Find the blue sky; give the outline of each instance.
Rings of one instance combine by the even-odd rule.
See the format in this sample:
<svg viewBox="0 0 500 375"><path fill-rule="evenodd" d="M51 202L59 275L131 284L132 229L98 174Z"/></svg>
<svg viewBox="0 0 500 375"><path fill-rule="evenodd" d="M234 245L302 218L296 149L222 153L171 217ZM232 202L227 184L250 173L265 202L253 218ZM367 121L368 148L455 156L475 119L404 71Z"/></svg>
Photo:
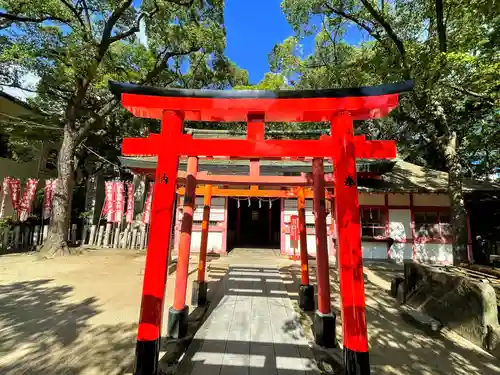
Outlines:
<svg viewBox="0 0 500 375"><path fill-rule="evenodd" d="M275 44L279 44L288 37L295 35L280 8L281 0L226 0L225 17L225 22L227 34L227 42L226 55L241 68L248 70L251 83L255 84L260 81L269 70L268 56ZM356 27L350 27L343 38L349 43L356 44L363 37ZM302 42L304 54L310 54L313 49L314 38L310 37Z"/></svg>

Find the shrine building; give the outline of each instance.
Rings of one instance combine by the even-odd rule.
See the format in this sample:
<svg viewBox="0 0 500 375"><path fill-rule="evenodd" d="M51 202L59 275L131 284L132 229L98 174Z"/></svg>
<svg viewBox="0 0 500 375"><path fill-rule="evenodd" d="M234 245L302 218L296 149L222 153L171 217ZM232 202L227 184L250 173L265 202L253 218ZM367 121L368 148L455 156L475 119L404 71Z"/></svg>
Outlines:
<svg viewBox="0 0 500 375"><path fill-rule="evenodd" d="M450 206L447 190L447 173L421 167L401 160L357 160L359 198L361 221L363 259L392 259L398 261L411 260L452 265L452 237L450 229ZM297 214L297 199L294 193L295 187L289 185L292 177L297 186L306 186L306 218L308 251L312 256L316 252L312 192L307 197L307 187L312 162L293 160L272 161L266 160L258 161L199 158L199 173L206 182L213 182L208 241L208 252L226 254L234 248L279 248L282 254L293 255L293 243L290 237L290 217ZM335 258L336 244L336 232L331 213L335 201L331 162L325 161L325 176L332 182L326 187L331 199L327 199L328 249L330 257ZM198 180L196 202L193 221L191 252L199 252L202 225L204 190L207 185ZM121 165L136 174L145 175L153 179L156 167L156 157L120 157ZM216 130L185 129L196 138L244 138L245 134ZM183 185L179 184L175 218L174 249L178 247L182 215ZM475 181L464 181L464 193L481 190L485 185ZM246 177L254 175L261 177L260 186L244 185ZM187 159L180 160L179 174L186 171ZM228 185L228 176L235 185ZM224 176L217 185L218 176ZM283 186L278 185L281 176Z"/></svg>

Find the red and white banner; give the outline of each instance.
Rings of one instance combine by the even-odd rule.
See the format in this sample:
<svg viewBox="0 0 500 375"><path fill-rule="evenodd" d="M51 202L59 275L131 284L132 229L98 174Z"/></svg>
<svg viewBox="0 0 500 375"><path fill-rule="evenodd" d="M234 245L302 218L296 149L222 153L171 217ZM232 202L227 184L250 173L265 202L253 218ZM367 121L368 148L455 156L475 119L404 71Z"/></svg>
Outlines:
<svg viewBox="0 0 500 375"><path fill-rule="evenodd" d="M52 214L52 210L53 200L55 193L57 185L57 180L55 179L48 179L50 180L45 180L44 192L43 211L42 216L43 214L43 219L47 219L51 218Z"/></svg>
<svg viewBox="0 0 500 375"><path fill-rule="evenodd" d="M129 182L127 184L126 182L127 190L127 204L126 217L126 221L129 225L133 222L134 204L134 187L133 183Z"/></svg>
<svg viewBox="0 0 500 375"><path fill-rule="evenodd" d="M19 210L19 208L21 184L20 180L16 178L9 178L8 183L10 192L10 196L13 209L16 214Z"/></svg>
<svg viewBox="0 0 500 375"><path fill-rule="evenodd" d="M5 211L6 198L8 194L9 187L9 183L10 177L5 177L3 181L1 195L0 213L0 217L1 219L4 215Z"/></svg>
<svg viewBox="0 0 500 375"><path fill-rule="evenodd" d="M149 188L148 194L145 202L143 215L142 220L143 223L148 224L150 223L151 212L152 204L152 196L153 192L154 184L155 183L151 182Z"/></svg>
<svg viewBox="0 0 500 375"><path fill-rule="evenodd" d="M114 186L115 201L114 214L114 222L117 223L121 223L124 212L124 182L120 181L115 181Z"/></svg>
<svg viewBox="0 0 500 375"><path fill-rule="evenodd" d="M105 200L104 202L102 214L107 217L107 222L109 223L113 222L114 212L114 188L115 186L114 181L106 181L105 184Z"/></svg>
<svg viewBox="0 0 500 375"><path fill-rule="evenodd" d="M22 201L18 205L18 217L21 222L26 221L29 215L35 196L36 188L38 183L38 179L28 179L25 187Z"/></svg>
<svg viewBox="0 0 500 375"><path fill-rule="evenodd" d="M290 219L290 239L293 241L298 241L299 239L299 231L298 216L296 215L292 215Z"/></svg>

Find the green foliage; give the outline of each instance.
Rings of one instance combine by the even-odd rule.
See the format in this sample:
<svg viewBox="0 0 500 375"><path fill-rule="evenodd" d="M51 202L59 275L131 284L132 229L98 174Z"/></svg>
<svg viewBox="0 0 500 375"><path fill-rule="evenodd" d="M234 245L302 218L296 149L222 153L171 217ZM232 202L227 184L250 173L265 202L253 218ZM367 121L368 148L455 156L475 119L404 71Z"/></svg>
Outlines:
<svg viewBox="0 0 500 375"><path fill-rule="evenodd" d="M366 0L283 0L281 6L296 34L275 47L270 55L271 68L273 72L285 75L293 87L301 88L352 87L413 79L415 86L415 92L402 99L400 107L387 119L358 123L358 130L375 138L389 138L398 140L400 154L408 160L439 169L446 169L443 142L453 133L457 134L459 141L457 150L470 175L483 175L500 162L499 122L500 62L500 10L491 3L480 0L464 2L454 0L445 2L407 1L402 0L373 2ZM349 27L357 27L366 38L357 45L347 44L342 38ZM309 34L315 35L315 50L310 56L301 56L300 39ZM472 166L471 161L482 161L478 166ZM442 12L438 12L439 5L443 6Z"/></svg>
<svg viewBox="0 0 500 375"><path fill-rule="evenodd" d="M14 227L15 223L14 219L10 216L5 216L1 218L0 219L0 230L3 234L3 230L7 228L11 229Z"/></svg>
<svg viewBox="0 0 500 375"><path fill-rule="evenodd" d="M248 80L247 74L239 69L224 56L225 32L223 25L223 1L153 0L144 0L137 9L130 0L120 1L88 1L32 0L28 1L0 0L0 26L3 30L0 42L0 67L9 67L0 74L0 83L18 87L22 76L29 72L41 78L35 88L37 95L30 102L48 115L53 123L72 132L77 140L82 140L89 135L98 136L103 133L93 131L115 125L116 117L128 118L123 114L108 116L118 108L108 89L108 80L114 80L175 87L203 88L226 88L236 84L245 84ZM137 35L142 27L147 35L147 46L139 41ZM137 123L130 121L133 133Z"/></svg>

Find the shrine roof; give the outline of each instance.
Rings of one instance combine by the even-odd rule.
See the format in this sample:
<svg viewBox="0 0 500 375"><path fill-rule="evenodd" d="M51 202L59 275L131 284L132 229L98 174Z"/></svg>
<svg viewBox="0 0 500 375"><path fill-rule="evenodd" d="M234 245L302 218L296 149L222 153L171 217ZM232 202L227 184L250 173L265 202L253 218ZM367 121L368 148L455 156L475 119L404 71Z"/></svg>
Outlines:
<svg viewBox="0 0 500 375"><path fill-rule="evenodd" d="M371 161L367 160L357 161L357 172L373 172L377 170L381 175L381 179L371 178L363 178L358 180L358 191L395 193L402 192L429 193L448 193L448 173L416 165L399 159L390 161L382 160ZM220 160L200 159L200 170L205 170L210 173L221 174L243 175L248 174L248 161L242 160ZM280 172L309 172L312 164L299 161L277 161L261 160L261 175L275 175ZM119 157L122 166L126 168L143 170L153 170L156 166L156 157ZM468 193L475 192L500 192L500 183L464 179L463 184L464 192ZM331 163L325 160L325 172L331 173L333 169ZM181 159L180 170L186 170L186 161Z"/></svg>
<svg viewBox="0 0 500 375"><path fill-rule="evenodd" d="M137 117L161 119L165 110L180 111L184 113L184 120L191 121L218 121L222 122L237 121L247 121L248 117L254 114L263 115L265 121L305 122L314 121L329 121L336 112L347 111L351 113L354 120L360 120L384 117L398 105L398 94L412 90L414 84L410 81L366 87L307 90L280 90L276 91L256 90L205 90L162 88L110 81L109 86L113 94L121 99L122 105Z"/></svg>
<svg viewBox="0 0 500 375"><path fill-rule="evenodd" d="M199 170L215 174L240 175L248 175L250 166L250 160L232 159L207 159L201 158L199 161ZM260 160L260 165L261 175L266 176L271 176L282 173L299 174L303 172L310 172L311 168L311 162L306 162L298 160ZM358 172L378 174L382 174L391 170L395 163L393 160L356 160ZM132 157L120 156L118 158L122 166L126 168L144 170L155 169L157 164L157 157ZM324 164L324 169L326 173L330 173L334 170L331 160L325 159ZM180 158L179 170L186 170L187 162L187 158Z"/></svg>

